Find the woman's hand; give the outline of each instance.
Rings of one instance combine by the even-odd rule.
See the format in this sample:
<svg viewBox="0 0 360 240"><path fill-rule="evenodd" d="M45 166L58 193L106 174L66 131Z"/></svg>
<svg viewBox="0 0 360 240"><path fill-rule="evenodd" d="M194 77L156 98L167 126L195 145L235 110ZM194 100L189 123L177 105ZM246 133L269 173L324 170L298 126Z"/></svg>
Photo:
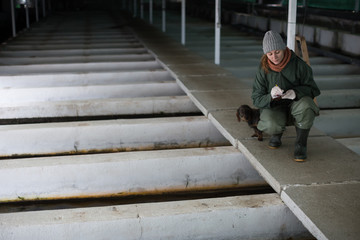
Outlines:
<svg viewBox="0 0 360 240"><path fill-rule="evenodd" d="M290 99L292 100L296 98L296 92L295 94L294 90L290 89L291 90L286 91L284 95L283 94L282 99Z"/></svg>
<svg viewBox="0 0 360 240"><path fill-rule="evenodd" d="M283 90L281 89L277 86L276 86L272 88L271 93L272 100L270 104L271 107L284 106L288 106L292 103L296 96L296 95L295 91L291 89L283 93Z"/></svg>
<svg viewBox="0 0 360 240"><path fill-rule="evenodd" d="M280 87L276 86L272 88L271 91L271 95L272 99L277 99L282 97L283 93L283 91Z"/></svg>

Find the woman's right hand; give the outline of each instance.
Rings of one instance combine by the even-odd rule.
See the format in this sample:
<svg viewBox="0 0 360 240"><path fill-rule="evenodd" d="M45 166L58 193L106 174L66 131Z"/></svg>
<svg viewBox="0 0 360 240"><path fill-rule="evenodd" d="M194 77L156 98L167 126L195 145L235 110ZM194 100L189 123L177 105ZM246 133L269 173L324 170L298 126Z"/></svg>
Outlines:
<svg viewBox="0 0 360 240"><path fill-rule="evenodd" d="M283 96L283 91L280 87L276 86L274 86L271 90L271 95L272 99L276 99L281 98L282 94Z"/></svg>

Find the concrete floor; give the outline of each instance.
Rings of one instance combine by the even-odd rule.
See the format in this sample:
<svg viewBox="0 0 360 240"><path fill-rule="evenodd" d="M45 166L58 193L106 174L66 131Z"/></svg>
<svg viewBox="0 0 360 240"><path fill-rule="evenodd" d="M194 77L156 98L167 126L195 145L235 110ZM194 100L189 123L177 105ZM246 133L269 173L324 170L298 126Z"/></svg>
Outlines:
<svg viewBox="0 0 360 240"><path fill-rule="evenodd" d="M360 224L358 219L360 190L359 173L360 167L359 156L321 131L315 128L311 131L308 162L301 164L292 161L292 148L295 134L292 128L285 133L282 148L275 151L266 148L266 143L250 138L251 132L247 125L238 123L235 116L235 110L240 104L251 103L249 98L250 90L249 84L252 68L246 67L246 72L238 75L203 58L168 37L155 28L136 20L128 26L151 52L156 60L147 67L157 69L159 64L169 71L180 87L208 119L204 119L213 125L230 143L244 155L263 178L276 190L278 194L237 199L222 199L218 202L199 201L160 205L141 205L92 209L79 209L72 211L60 211L55 215L51 212L38 212L7 214L0 214L0 220L3 227L0 237L12 236L15 240L37 235L40 227L50 237L54 232L52 226L61 226L56 236L60 239L66 237L64 229L92 229L87 235L89 239L98 235L94 234L98 228L105 229L112 235L129 233L129 226L142 238L153 239L155 233L159 234L164 227L172 226L178 239L190 238L181 234L184 228L189 228L206 238L221 238L216 233L216 226L229 226L233 229L246 229L234 227L251 223L250 233L244 232L244 238L254 234L261 224L266 234L260 233L260 238L268 237L273 238L279 237L278 227L286 228L282 236L286 238L292 229L294 235L306 235L302 223L317 239L357 239L360 233L358 228ZM194 222L202 222L206 219L216 219L224 223L223 219L235 219L236 223L222 224L217 221L211 221L202 228L196 227L198 233L192 227ZM168 216L179 216L172 222L158 211L160 217L149 212L155 207L172 213ZM21 69L9 68L5 72L7 76L18 70L24 73L36 74L42 69ZM71 68L52 66L47 72L66 74L72 72ZM100 63L94 69L101 72L110 70ZM117 212L127 213L128 219L122 222ZM231 239L241 236L239 232L229 231L233 235L225 237ZM225 214L213 210L210 206L218 206ZM21 128L11 133L16 134L27 129ZM244 216L250 216L249 211L256 214L242 220ZM121 68L122 64L116 64L111 67ZM290 214L289 208L301 222ZM76 238L76 232L71 230L72 237ZM79 146L71 142L71 149ZM196 25L201 27L202 23L196 20ZM116 228L111 224L120 225L124 227ZM263 212L271 213L264 218ZM338 70L349 71L339 66ZM205 215L202 214L203 208L198 206L204 206ZM178 225L181 223L190 223L190 225ZM40 219L36 224L32 219ZM267 224L263 223L264 219L268 219ZM17 225L22 220L24 225ZM260 208L255 204L262 203ZM80 127L88 127L87 123ZM259 209L265 210L257 214ZM184 209L183 215L178 213ZM99 215L104 217L99 221ZM162 238L170 237L165 234ZM210 32L202 32L206 35ZM283 201L288 207L284 207ZM279 222L273 220L285 220ZM209 231L215 228L215 232ZM5 134L9 131L4 129Z"/></svg>

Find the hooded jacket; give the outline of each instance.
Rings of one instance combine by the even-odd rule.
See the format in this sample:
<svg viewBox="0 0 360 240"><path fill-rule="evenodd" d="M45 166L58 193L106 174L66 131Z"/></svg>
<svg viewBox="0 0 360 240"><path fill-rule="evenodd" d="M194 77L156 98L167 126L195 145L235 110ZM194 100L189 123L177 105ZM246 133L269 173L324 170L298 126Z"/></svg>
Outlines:
<svg viewBox="0 0 360 240"><path fill-rule="evenodd" d="M268 73L263 70L260 65L256 75L255 80L253 84L253 88L252 97L254 106L261 109L266 108L271 108L270 104L272 100L270 92L273 87L277 85L286 92L288 90L293 89L296 94L295 100L298 100L305 96L313 98L320 95L320 91L318 87L313 78L312 68L309 66L291 50L291 56L290 60L286 66L279 72L274 71L270 69Z"/></svg>

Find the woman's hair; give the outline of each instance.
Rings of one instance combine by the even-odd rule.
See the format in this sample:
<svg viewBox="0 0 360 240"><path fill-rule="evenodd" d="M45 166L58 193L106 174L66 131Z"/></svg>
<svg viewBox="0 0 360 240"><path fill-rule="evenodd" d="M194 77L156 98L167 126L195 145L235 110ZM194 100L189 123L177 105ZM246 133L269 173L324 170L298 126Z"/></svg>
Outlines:
<svg viewBox="0 0 360 240"><path fill-rule="evenodd" d="M268 58L266 54L263 54L262 58L261 59L261 69L264 70L264 71L266 75L269 71L269 69Z"/></svg>

